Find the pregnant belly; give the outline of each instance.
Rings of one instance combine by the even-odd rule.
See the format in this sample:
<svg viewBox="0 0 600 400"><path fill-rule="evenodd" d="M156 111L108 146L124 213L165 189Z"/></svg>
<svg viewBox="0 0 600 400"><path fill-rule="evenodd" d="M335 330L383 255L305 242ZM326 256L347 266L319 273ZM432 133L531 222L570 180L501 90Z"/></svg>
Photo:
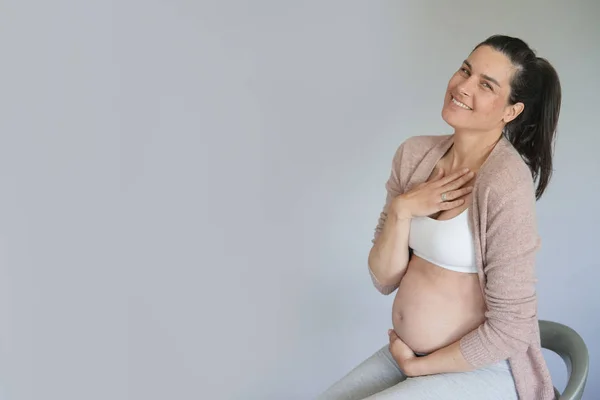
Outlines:
<svg viewBox="0 0 600 400"><path fill-rule="evenodd" d="M444 269L418 257L413 256L397 291L393 306L392 318L394 329L401 339L414 351L420 353L429 353L446 346L458 340L467 333L479 326L485 319L485 307L477 274L467 274Z"/></svg>

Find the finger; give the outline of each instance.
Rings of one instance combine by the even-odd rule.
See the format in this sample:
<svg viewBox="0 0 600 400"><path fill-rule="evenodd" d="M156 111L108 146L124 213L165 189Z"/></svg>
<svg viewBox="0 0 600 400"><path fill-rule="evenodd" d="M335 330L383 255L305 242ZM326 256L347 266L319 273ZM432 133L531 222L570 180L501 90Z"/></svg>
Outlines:
<svg viewBox="0 0 600 400"><path fill-rule="evenodd" d="M437 186L440 187L448 184L464 176L470 172L471 171L467 168L460 170L448 175L442 179L441 179L437 182Z"/></svg>
<svg viewBox="0 0 600 400"><path fill-rule="evenodd" d="M460 206L464 204L465 200L466 199L463 198L452 201L443 202L439 204L440 211L447 210L449 210Z"/></svg>
<svg viewBox="0 0 600 400"><path fill-rule="evenodd" d="M451 201L462 197L472 192L473 188L473 186L469 186L467 187L461 188L456 190L448 191L450 192L445 192L445 197L447 201Z"/></svg>
<svg viewBox="0 0 600 400"><path fill-rule="evenodd" d="M443 186L442 185L442 189L448 191L457 189L461 187L468 182L475 176L474 172L470 172L453 181Z"/></svg>

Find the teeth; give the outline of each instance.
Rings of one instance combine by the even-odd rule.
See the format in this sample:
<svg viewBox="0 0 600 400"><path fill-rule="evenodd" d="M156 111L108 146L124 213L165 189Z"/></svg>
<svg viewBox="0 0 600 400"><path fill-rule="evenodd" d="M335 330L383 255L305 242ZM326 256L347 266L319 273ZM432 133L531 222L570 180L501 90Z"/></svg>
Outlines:
<svg viewBox="0 0 600 400"><path fill-rule="evenodd" d="M467 110L471 110L471 108L466 105L465 104L458 101L453 97L452 98L452 102L458 106Z"/></svg>

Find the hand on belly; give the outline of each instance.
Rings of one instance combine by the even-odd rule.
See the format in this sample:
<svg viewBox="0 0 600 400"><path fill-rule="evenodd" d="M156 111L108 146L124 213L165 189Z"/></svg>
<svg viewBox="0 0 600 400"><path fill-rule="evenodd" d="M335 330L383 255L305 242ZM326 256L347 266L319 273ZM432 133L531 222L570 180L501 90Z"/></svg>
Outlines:
<svg viewBox="0 0 600 400"><path fill-rule="evenodd" d="M409 269L402 280L394 301L392 320L394 329L400 338L414 351L420 353L429 353L453 343L478 326L484 321L485 306L476 274L466 274L447 270L439 271L441 268L420 259L419 262L409 264ZM436 268L432 277L431 268Z"/></svg>

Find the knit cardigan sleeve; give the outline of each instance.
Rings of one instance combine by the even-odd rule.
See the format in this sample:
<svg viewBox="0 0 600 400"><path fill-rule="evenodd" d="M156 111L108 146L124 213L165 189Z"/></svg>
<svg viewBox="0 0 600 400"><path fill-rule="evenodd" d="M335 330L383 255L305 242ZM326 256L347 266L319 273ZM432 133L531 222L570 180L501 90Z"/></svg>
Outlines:
<svg viewBox="0 0 600 400"><path fill-rule="evenodd" d="M516 174L511 171L499 174L494 177L495 189L488 190L477 199L480 210L480 236L482 240L482 258L484 277L483 291L487 308L485 322L462 338L460 342L460 349L465 359L475 368L507 359L518 353L525 353L533 341L537 326L537 308L535 266L535 258L540 245L536 224L534 187L529 170L521 170Z"/></svg>
<svg viewBox="0 0 600 400"><path fill-rule="evenodd" d="M374 243L381 234L382 231L388 216L388 211L393 199L403 193L403 186L401 173L404 172L402 166L402 161L404 150L406 146L406 142L403 142L396 151L393 158L390 173L385 185L386 191L386 198L385 203L379 217L378 222L375 228L374 235L371 242Z"/></svg>

